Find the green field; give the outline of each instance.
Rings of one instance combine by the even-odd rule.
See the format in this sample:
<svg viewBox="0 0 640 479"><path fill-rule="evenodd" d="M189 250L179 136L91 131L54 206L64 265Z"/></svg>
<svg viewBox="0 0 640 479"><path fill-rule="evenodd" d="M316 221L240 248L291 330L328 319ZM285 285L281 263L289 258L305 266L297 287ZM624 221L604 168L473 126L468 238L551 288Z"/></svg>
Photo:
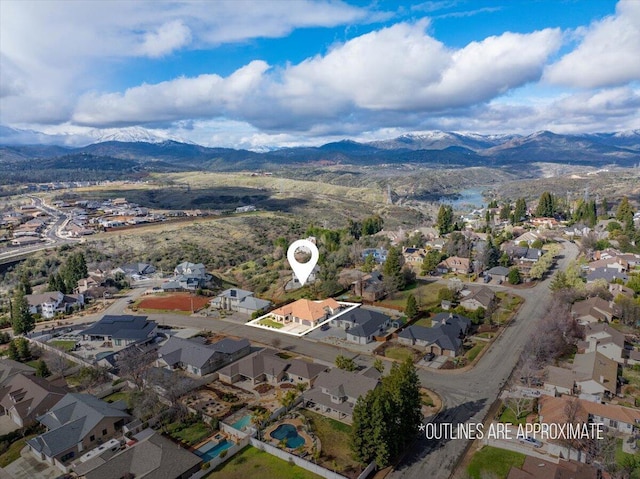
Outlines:
<svg viewBox="0 0 640 479"><path fill-rule="evenodd" d="M393 346L385 349L385 356L396 360L403 361L408 358L414 360L416 355L414 350L401 346Z"/></svg>
<svg viewBox="0 0 640 479"><path fill-rule="evenodd" d="M489 446L485 446L473 456L467 470L471 478L476 479L480 479L483 477L495 477L498 479L504 479L508 474L512 466L519 467L523 465L526 455L519 453L505 450ZM493 473L495 476L488 476ZM484 472L487 476L482 476Z"/></svg>
<svg viewBox="0 0 640 479"><path fill-rule="evenodd" d="M425 317L423 318L422 318L413 323L415 325L426 327L432 327L432 321L430 318L426 317Z"/></svg>
<svg viewBox="0 0 640 479"><path fill-rule="evenodd" d="M278 329L279 329L285 326L283 324L266 318L256 323L257 324Z"/></svg>
<svg viewBox="0 0 640 479"><path fill-rule="evenodd" d="M254 477L274 478L283 479L320 479L321 477L311 472L269 454L251 446L248 446L243 449L231 459L205 477L208 479L246 479Z"/></svg>
<svg viewBox="0 0 640 479"><path fill-rule="evenodd" d="M49 345L56 348L64 351L67 352L71 351L75 346L76 345L76 341L59 340L53 340L46 343Z"/></svg>
<svg viewBox="0 0 640 479"><path fill-rule="evenodd" d="M168 432L175 440L183 441L190 445L195 445L209 436L212 432L208 426L201 422L197 422L186 427L181 423L175 422L166 427Z"/></svg>
<svg viewBox="0 0 640 479"><path fill-rule="evenodd" d="M399 307L404 308L408 294L414 295L420 308L429 308L437 305L441 302L438 298L439 291L443 289L447 289L447 286L441 283L435 282L426 283L424 282L416 282L403 291L395 293L381 302L381 306L388 305L397 308Z"/></svg>

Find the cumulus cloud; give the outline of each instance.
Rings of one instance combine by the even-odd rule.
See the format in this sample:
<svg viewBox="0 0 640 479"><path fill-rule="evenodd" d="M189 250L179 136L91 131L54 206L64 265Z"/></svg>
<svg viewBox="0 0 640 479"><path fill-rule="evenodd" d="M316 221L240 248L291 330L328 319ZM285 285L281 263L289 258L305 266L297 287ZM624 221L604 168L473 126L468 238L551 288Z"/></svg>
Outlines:
<svg viewBox="0 0 640 479"><path fill-rule="evenodd" d="M144 39L140 49L141 54L153 57L160 57L188 44L191 40L191 30L181 21L172 21L162 25L153 32L148 32L144 35Z"/></svg>
<svg viewBox="0 0 640 479"><path fill-rule="evenodd" d="M577 32L582 38L577 48L565 55L557 62L549 66L545 73L545 79L552 83L588 88L621 85L634 80L640 80L640 0L623 0L618 3L615 14L594 22L588 27Z"/></svg>

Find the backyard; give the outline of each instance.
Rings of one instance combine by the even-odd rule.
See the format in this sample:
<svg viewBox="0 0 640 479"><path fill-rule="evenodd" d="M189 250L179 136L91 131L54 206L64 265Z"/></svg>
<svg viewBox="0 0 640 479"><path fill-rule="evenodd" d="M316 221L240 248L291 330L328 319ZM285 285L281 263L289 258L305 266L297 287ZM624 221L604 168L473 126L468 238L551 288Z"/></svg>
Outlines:
<svg viewBox="0 0 640 479"><path fill-rule="evenodd" d="M275 478L282 479L320 479L320 476L269 454L256 448L251 446L247 446L230 460L225 463L205 477L209 479L247 479L253 477Z"/></svg>
<svg viewBox="0 0 640 479"><path fill-rule="evenodd" d="M49 345L56 348L66 352L72 351L75 346L77 342L76 341L68 340L53 340L46 343Z"/></svg>
<svg viewBox="0 0 640 479"><path fill-rule="evenodd" d="M439 294L440 290L448 288L445 284L433 281L429 282L418 281L403 291L395 293L379 303L380 306L388 306L394 309L404 308L406 304L406 300L409 294L413 294L417 301L419 307L426 309L440 304Z"/></svg>
<svg viewBox="0 0 640 479"><path fill-rule="evenodd" d="M519 467L523 465L526 456L523 454L493 447L486 446L477 452L473 456L467 470L471 479L480 479L484 477L495 477L498 479L502 479L506 478L512 466Z"/></svg>
<svg viewBox="0 0 640 479"><path fill-rule="evenodd" d="M185 443L190 446L194 446L212 434L212 429L201 421L197 421L190 424L183 422L174 422L167 425L166 430L169 435L177 441Z"/></svg>
<svg viewBox="0 0 640 479"><path fill-rule="evenodd" d="M321 445L321 452L319 460L319 464L329 469L336 470L340 473L345 474L351 471L359 471L362 467L351 458L350 439L351 426L304 409L302 413L309 422L313 433L319 438Z"/></svg>

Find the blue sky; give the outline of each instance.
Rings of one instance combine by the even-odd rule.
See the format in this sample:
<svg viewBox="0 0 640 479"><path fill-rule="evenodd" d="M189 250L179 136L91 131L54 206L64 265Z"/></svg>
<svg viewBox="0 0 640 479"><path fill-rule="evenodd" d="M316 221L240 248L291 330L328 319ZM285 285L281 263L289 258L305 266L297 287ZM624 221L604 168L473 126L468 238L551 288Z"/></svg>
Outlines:
<svg viewBox="0 0 640 479"><path fill-rule="evenodd" d="M50 141L79 145L122 130L136 134L144 130L159 138L178 138L206 145L249 148L317 144L347 137L364 141L429 130L449 130L484 133L529 133L543 129L566 133L640 129L640 0L609 1L605 0L445 0L421 2L288 0L187 2L119 1L1 1L0 6L0 126L51 134Z"/></svg>

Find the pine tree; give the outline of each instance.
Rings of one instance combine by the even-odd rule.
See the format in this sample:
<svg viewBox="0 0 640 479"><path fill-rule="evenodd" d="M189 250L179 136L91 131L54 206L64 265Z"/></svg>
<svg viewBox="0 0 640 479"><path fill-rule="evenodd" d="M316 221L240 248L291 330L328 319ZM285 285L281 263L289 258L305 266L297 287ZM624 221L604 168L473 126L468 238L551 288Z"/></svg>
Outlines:
<svg viewBox="0 0 640 479"><path fill-rule="evenodd" d="M406 281L402 271L403 261L402 255L399 249L395 247L391 247L388 252L386 260L383 266L383 271L384 281L388 292L395 292L403 289L406 285Z"/></svg>
<svg viewBox="0 0 640 479"><path fill-rule="evenodd" d="M453 210L450 205L441 205L438 213L437 220L437 228L441 236L442 235L447 234L454 230L454 225Z"/></svg>
<svg viewBox="0 0 640 479"><path fill-rule="evenodd" d="M409 319L413 318L417 315L418 311L417 302L415 297L413 294L409 294L407 297L405 309L404 311L406 315Z"/></svg>
<svg viewBox="0 0 640 479"><path fill-rule="evenodd" d="M36 364L36 369L35 376L43 378L48 377L51 373L47 365L44 360L40 359Z"/></svg>
<svg viewBox="0 0 640 479"><path fill-rule="evenodd" d="M502 220L508 220L510 217L511 213L511 209L510 204L506 203L502 205L502 206L499 213L499 218Z"/></svg>
<svg viewBox="0 0 640 479"><path fill-rule="evenodd" d="M24 338L17 338L13 341L15 341L19 358L20 358L20 361L28 361L31 357L31 353L28 340Z"/></svg>
<svg viewBox="0 0 640 479"><path fill-rule="evenodd" d="M9 343L8 352L8 357L14 361L18 361L20 358L17 347L14 340Z"/></svg>
<svg viewBox="0 0 640 479"><path fill-rule="evenodd" d="M32 287L29 280L28 276L25 274L23 274L20 279L19 287L23 292L26 295L32 294Z"/></svg>
<svg viewBox="0 0 640 479"><path fill-rule="evenodd" d="M514 211L512 218L512 223L519 223L526 218L527 211L527 207L526 202L524 198L518 198L516 201Z"/></svg>
<svg viewBox="0 0 640 479"><path fill-rule="evenodd" d="M521 281L521 277L519 269L515 267L509 270L508 276L508 280L510 284L515 285L520 283Z"/></svg>
<svg viewBox="0 0 640 479"><path fill-rule="evenodd" d="M541 194L536 210L536 217L553 217L555 212L555 200L553 196L550 192L546 191Z"/></svg>
<svg viewBox="0 0 640 479"><path fill-rule="evenodd" d="M30 311L28 302L23 291L19 288L13 299L12 306L12 326L15 335L25 334L31 331L35 328L35 321Z"/></svg>
<svg viewBox="0 0 640 479"><path fill-rule="evenodd" d="M375 266L375 259L372 254L369 254L365 259L364 264L362 268L362 271L368 273L372 272Z"/></svg>

